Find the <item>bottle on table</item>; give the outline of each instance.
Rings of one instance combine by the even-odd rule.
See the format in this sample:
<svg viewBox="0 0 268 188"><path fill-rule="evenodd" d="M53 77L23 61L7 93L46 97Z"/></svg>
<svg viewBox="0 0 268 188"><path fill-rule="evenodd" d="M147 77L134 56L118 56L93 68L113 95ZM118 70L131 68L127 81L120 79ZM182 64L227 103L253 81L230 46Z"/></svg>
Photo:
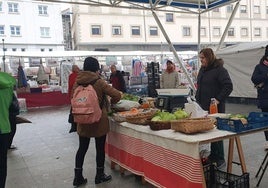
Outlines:
<svg viewBox="0 0 268 188"><path fill-rule="evenodd" d="M218 111L216 100L215 98L211 98L210 106L209 111L210 114L214 114L219 112Z"/></svg>

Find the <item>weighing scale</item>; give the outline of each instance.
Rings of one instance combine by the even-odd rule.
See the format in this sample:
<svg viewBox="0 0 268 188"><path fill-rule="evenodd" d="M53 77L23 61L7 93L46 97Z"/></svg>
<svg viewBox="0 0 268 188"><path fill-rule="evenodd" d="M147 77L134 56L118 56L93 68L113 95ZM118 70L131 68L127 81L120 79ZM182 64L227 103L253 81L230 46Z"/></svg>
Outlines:
<svg viewBox="0 0 268 188"><path fill-rule="evenodd" d="M187 102L187 98L190 94L190 89L156 89L158 96L156 100L156 107L162 110L167 110L165 111L172 112L174 109L179 108L184 108L184 104Z"/></svg>

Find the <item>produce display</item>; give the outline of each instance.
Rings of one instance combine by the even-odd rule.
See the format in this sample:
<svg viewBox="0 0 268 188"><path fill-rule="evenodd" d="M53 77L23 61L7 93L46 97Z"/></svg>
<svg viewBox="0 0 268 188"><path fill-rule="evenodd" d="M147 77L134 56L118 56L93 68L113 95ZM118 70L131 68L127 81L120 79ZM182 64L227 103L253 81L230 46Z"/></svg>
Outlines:
<svg viewBox="0 0 268 188"><path fill-rule="evenodd" d="M123 92L123 96L121 100L126 100L138 102L140 98L141 97L132 94L124 93Z"/></svg>
<svg viewBox="0 0 268 188"><path fill-rule="evenodd" d="M151 120L152 121L168 121L181 119L188 118L189 116L189 114L182 109L179 109L175 111L176 112L170 113L165 111L161 111L157 112Z"/></svg>

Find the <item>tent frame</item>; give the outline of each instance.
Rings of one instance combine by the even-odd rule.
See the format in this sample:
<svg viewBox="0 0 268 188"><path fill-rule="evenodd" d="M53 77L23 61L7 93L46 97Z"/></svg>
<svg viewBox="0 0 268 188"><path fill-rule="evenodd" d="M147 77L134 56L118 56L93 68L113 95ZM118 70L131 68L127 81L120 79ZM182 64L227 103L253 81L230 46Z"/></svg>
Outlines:
<svg viewBox="0 0 268 188"><path fill-rule="evenodd" d="M55 2L62 3L75 4L91 6L101 6L117 8L138 9L151 11L154 18L166 40L177 61L182 68L185 74L187 79L191 86L194 93L196 92L196 88L191 78L182 62L177 53L174 46L171 41L159 19L156 13L158 11L170 12L179 13L189 13L198 15L198 51L200 51L200 45L201 41L200 37L201 19L201 14L212 10L232 3L236 3L234 10L233 10L220 41L217 50L219 50L223 43L229 28L236 13L240 2L240 0L191 0L185 1L181 0L109 0L105 1L83 0L79 0L75 1L71 0L35 0L44 2L42 1L57 3ZM172 6L172 10L170 9ZM128 4L129 6L125 5Z"/></svg>

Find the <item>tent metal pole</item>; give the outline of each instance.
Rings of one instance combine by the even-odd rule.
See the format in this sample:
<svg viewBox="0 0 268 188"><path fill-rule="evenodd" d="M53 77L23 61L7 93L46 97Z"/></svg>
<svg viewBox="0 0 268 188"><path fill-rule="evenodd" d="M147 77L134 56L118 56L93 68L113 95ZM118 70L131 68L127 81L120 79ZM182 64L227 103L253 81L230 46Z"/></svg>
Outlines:
<svg viewBox="0 0 268 188"><path fill-rule="evenodd" d="M152 13L154 17L154 19L155 19L163 34L166 40L169 45L170 49L173 53L176 59L179 63L181 67L183 70L183 71L186 75L186 77L191 86L194 93L196 92L196 90L195 86L186 69L178 55L166 32L158 17L154 11L152 9Z"/></svg>
<svg viewBox="0 0 268 188"><path fill-rule="evenodd" d="M226 37L228 30L230 26L237 11L239 5L239 1L238 1L235 6L234 10L233 10L228 22L226 26L223 34L220 41L218 46L216 50L217 51L220 49Z"/></svg>

